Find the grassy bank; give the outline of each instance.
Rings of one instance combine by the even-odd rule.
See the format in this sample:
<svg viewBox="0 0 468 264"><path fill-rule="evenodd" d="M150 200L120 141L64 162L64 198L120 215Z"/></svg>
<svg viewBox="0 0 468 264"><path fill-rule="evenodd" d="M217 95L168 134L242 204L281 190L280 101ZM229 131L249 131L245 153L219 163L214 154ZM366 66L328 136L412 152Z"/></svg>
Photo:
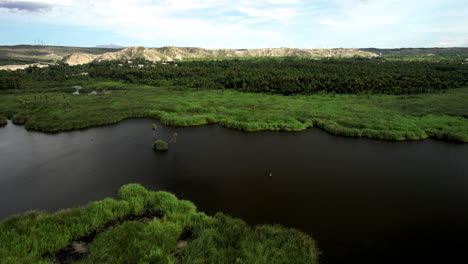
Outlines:
<svg viewBox="0 0 468 264"><path fill-rule="evenodd" d="M189 201L179 200L170 193L149 191L137 184L129 184L120 188L118 200L108 198L100 201L94 202L84 207L64 210L53 214L34 212L12 217L0 223L0 263L53 263L67 261L79 263L317 263L318 251L313 240L308 236L298 231L277 226L259 226L252 228L242 221L220 214L211 217L197 211L195 206Z"/></svg>
<svg viewBox="0 0 468 264"><path fill-rule="evenodd" d="M155 87L139 85L128 86L116 83L95 83L93 87L117 87L110 94L100 95L85 94L76 96L58 91L35 93L15 93L13 89L0 95L0 113L11 117L15 123L24 124L27 129L46 131L61 131L116 123L125 118L140 117L160 118L163 124L179 126L200 125L208 123L218 123L226 127L248 131L271 130L299 131L311 127L318 127L336 135L350 136L394 140L415 140L431 137L439 139L468 142L468 88L451 89L444 93L413 95L344 95L326 94L285 96L279 95L240 92L229 90L199 90L176 87Z"/></svg>

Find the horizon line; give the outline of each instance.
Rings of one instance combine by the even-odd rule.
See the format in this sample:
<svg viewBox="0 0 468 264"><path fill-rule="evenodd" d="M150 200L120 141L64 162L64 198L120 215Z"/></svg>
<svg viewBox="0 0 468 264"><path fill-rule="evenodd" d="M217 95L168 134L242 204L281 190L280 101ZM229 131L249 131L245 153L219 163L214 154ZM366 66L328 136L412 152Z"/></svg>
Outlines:
<svg viewBox="0 0 468 264"><path fill-rule="evenodd" d="M0 43L0 47L30 46L33 47L59 47L82 48L87 48L110 49L122 49L136 47L152 48L152 49L172 47L179 48L197 48L209 50L223 49L242 50L268 49L279 49L283 48L294 49L435 49L433 48L442 49L448 49L457 48L468 49L468 47L462 46L443 47L441 46L419 47L418 46L414 47L397 47L399 48L391 47L393 48L387 47L374 47L358 48L340 47L318 48L308 48L286 47L274 47L252 48L208 48L193 46L158 46L160 47L152 46L133 45L127 46L123 46L115 44L107 44L91 46L78 46L58 45L24 44L2 45ZM120 46L115 48L103 47L98 46L104 46L106 45L111 45Z"/></svg>

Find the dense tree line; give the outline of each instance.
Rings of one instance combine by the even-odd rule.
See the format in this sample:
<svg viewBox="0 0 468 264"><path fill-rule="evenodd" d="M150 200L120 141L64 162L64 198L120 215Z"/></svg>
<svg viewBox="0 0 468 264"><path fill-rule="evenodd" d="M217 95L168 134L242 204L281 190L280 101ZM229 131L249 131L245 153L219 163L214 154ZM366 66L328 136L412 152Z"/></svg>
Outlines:
<svg viewBox="0 0 468 264"><path fill-rule="evenodd" d="M389 61L381 59L326 59L318 60L299 58L259 58L243 60L234 59L230 60L208 60L162 63L153 63L140 59L131 61L94 62L86 65L70 66L63 64L41 69L32 67L23 71L13 72L0 71L0 89L10 89L21 88L26 80L37 81L51 81L60 82L71 79L82 80L96 79L103 80L112 80L153 85L157 86L168 85L209 89L233 89L250 92L259 92L278 93L287 95L294 94L310 94L320 91L339 93L415 94L435 92L468 85L468 65L457 62L419 62ZM79 74L84 72L88 75Z"/></svg>

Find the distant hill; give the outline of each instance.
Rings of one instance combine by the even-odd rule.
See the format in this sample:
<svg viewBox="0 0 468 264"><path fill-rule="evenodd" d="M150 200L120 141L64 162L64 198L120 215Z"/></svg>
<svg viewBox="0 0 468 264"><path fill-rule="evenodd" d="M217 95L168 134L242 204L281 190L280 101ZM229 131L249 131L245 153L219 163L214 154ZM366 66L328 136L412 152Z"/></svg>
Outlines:
<svg viewBox="0 0 468 264"><path fill-rule="evenodd" d="M26 45L25 45L18 45L14 46L0 46L0 62L13 64L29 63L40 62L44 63L60 61L66 56L73 53L77 52L81 52L95 55L116 51L116 49L104 48L89 48L77 47L55 46Z"/></svg>
<svg viewBox="0 0 468 264"><path fill-rule="evenodd" d="M152 61L167 61L180 60L188 58L212 58L247 57L279 57L290 56L313 57L351 57L355 56L368 57L374 57L379 55L372 52L355 49L306 49L284 48L248 49L237 50L235 49L208 49L188 47L165 47L157 48L131 47L116 51L96 55L79 52L71 54L63 58L63 62L73 65L87 63L97 59L104 60L126 59L143 58Z"/></svg>
<svg viewBox="0 0 468 264"><path fill-rule="evenodd" d="M165 61L180 60L190 58L222 58L245 57L269 57L290 56L313 57L351 57L355 56L366 57L374 57L381 56L389 58L454 58L468 59L468 48L412 48L390 49L379 49L375 48L355 49L342 48L334 49L308 49L286 48L244 49L207 49L192 47L166 47L156 48L134 47L124 48L114 44L102 45L93 48L52 46L23 45L11 46L0 46L0 65L19 64L48 63L60 61L73 65L87 63L97 59L106 60L144 58L153 61Z"/></svg>
<svg viewBox="0 0 468 264"><path fill-rule="evenodd" d="M458 47L451 48L408 48L388 49L366 48L360 50L372 52L380 55L398 57L398 56L427 57L457 57L468 58L468 48Z"/></svg>
<svg viewBox="0 0 468 264"><path fill-rule="evenodd" d="M99 48L114 49L122 49L126 47L114 44L108 44L106 45L98 45L94 47Z"/></svg>

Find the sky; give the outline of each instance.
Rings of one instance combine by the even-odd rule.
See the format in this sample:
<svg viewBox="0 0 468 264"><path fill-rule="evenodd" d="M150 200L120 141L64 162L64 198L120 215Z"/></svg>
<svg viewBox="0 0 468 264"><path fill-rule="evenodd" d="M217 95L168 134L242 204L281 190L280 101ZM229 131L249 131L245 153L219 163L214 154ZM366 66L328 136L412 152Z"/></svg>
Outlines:
<svg viewBox="0 0 468 264"><path fill-rule="evenodd" d="M35 44L91 47L110 43L126 46L138 46L155 47L168 46L218 48L270 48L279 47L302 48L359 48L446 47L468 47L468 0L267 0L234 0L136 0L132 1L112 0L0 0L0 45Z"/></svg>

